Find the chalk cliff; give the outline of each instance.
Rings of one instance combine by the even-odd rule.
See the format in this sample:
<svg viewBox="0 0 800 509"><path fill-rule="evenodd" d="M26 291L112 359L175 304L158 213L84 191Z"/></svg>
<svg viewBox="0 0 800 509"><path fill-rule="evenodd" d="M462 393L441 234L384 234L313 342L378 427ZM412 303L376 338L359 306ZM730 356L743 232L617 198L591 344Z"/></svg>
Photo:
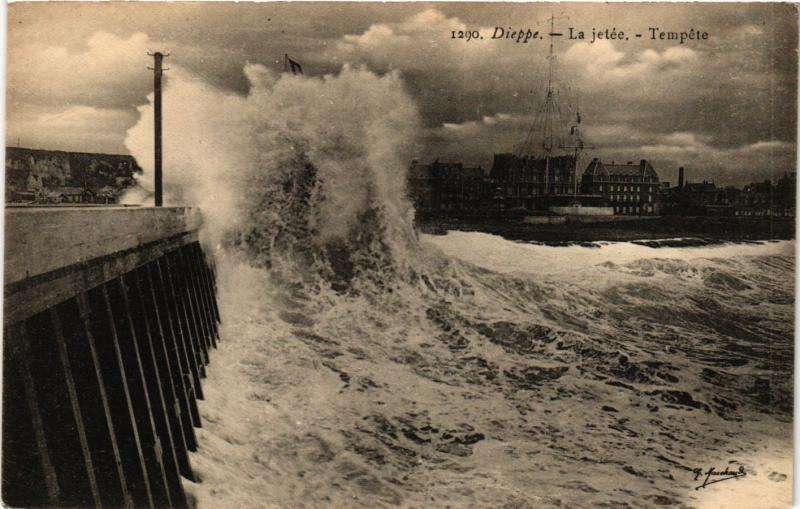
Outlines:
<svg viewBox="0 0 800 509"><path fill-rule="evenodd" d="M132 156L128 155L70 152L6 147L6 201L59 201L54 195L65 189L78 190L92 197L81 201L115 202L125 189L134 185L134 174L142 171Z"/></svg>

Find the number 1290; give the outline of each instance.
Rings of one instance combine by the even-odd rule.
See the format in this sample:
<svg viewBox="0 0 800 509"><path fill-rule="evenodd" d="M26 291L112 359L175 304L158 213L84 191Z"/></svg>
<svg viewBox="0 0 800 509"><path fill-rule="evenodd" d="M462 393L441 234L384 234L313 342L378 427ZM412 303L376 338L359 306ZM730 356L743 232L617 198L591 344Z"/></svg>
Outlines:
<svg viewBox="0 0 800 509"><path fill-rule="evenodd" d="M451 39L462 39L468 42L473 39L483 39L478 30L471 30L473 31L465 30L452 30L451 33Z"/></svg>

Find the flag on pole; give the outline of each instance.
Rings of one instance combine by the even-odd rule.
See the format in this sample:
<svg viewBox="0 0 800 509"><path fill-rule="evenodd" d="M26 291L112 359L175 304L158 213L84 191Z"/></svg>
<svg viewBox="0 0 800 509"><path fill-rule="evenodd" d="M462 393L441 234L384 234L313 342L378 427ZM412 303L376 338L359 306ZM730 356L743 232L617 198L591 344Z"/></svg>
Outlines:
<svg viewBox="0 0 800 509"><path fill-rule="evenodd" d="M301 64L293 60L285 53L285 62L287 69L285 70L291 70L292 74L303 74L302 68Z"/></svg>

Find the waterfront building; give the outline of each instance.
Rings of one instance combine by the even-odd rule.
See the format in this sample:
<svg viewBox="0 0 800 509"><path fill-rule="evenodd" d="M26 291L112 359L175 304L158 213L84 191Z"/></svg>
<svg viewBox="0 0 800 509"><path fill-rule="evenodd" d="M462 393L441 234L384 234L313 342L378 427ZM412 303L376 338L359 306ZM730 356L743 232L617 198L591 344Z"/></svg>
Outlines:
<svg viewBox="0 0 800 509"><path fill-rule="evenodd" d="M656 215L660 213L660 191L659 177L651 163L643 159L637 164L630 162L625 164L605 163L595 157L589 164L583 174L581 181L581 193L592 195L601 195L606 205L613 207L615 214L620 215Z"/></svg>
<svg viewBox="0 0 800 509"><path fill-rule="evenodd" d="M437 159L431 164L422 164L416 160L412 161L408 176L408 194L414 205L417 212L423 214L454 214L470 212L489 206L493 191L491 184L481 167L465 167L461 162L441 162Z"/></svg>
<svg viewBox="0 0 800 509"><path fill-rule="evenodd" d="M661 190L661 210L664 215L700 216L777 217L795 217L795 199L796 177L795 173L786 173L774 183L769 180L749 184L740 189L733 186L717 187L714 181L705 180L698 182L684 181L682 171L678 182L683 184L676 187Z"/></svg>
<svg viewBox="0 0 800 509"><path fill-rule="evenodd" d="M492 181L498 183L501 190L500 197L503 203L503 208L523 208L527 210L533 210L540 208L538 204L547 205L557 197L573 197L575 186L574 178L575 172L575 157L571 155L563 155L538 158L531 156L520 156L508 154L495 154L490 174Z"/></svg>
<svg viewBox="0 0 800 509"><path fill-rule="evenodd" d="M72 204L91 203L95 203L95 193L89 189L72 186L67 186L63 187L57 187L47 192L44 201L47 203L68 203Z"/></svg>

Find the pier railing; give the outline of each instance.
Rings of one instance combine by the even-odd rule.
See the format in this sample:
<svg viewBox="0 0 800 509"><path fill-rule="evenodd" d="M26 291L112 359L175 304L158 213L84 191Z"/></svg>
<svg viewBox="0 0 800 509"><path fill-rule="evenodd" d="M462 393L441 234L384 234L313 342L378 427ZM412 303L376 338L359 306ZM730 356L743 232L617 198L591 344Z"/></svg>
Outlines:
<svg viewBox="0 0 800 509"><path fill-rule="evenodd" d="M106 507L187 507L181 476L194 481L189 453L198 447L194 428L202 426L196 400L203 398L201 383L211 350L217 347L219 316L213 265L198 243L199 212L184 208L92 209L7 209L3 363L2 499L9 506Z"/></svg>

